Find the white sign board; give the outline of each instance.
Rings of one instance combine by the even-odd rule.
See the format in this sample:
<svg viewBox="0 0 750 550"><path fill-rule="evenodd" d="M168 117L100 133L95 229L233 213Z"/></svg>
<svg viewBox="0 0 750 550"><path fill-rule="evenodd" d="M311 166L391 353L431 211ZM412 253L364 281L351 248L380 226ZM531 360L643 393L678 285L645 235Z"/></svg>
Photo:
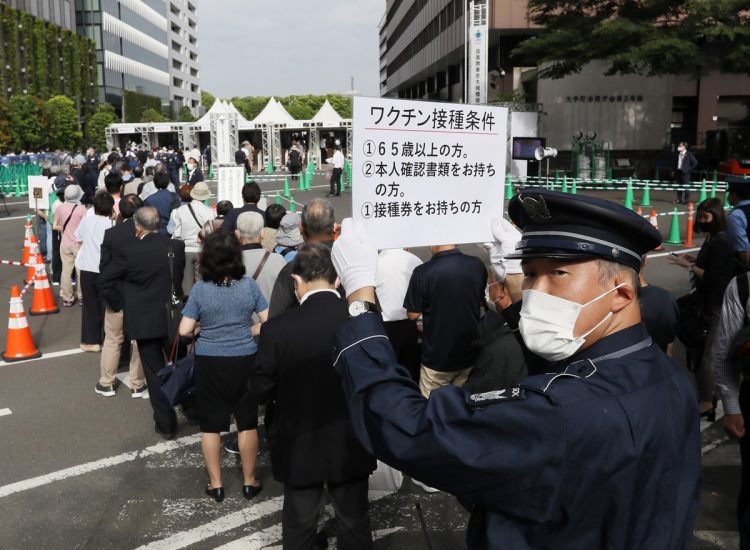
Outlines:
<svg viewBox="0 0 750 550"><path fill-rule="evenodd" d="M487 65L489 34L488 21L488 9L487 0L475 0L469 4L470 19L468 49L468 63L469 73L467 81L469 85L468 94L468 103L475 104L483 104L487 102Z"/></svg>
<svg viewBox="0 0 750 550"><path fill-rule="evenodd" d="M241 166L239 167L220 167L218 170L218 184L217 201L227 200L231 201L235 208L243 206L242 192L242 188L245 182L245 168Z"/></svg>
<svg viewBox="0 0 750 550"><path fill-rule="evenodd" d="M50 178L43 176L28 176L29 209L49 209L49 196Z"/></svg>
<svg viewBox="0 0 750 550"><path fill-rule="evenodd" d="M353 119L353 217L364 220L370 236L380 249L492 241L491 218L502 215L507 147L507 109L498 107L359 97L354 96Z"/></svg>

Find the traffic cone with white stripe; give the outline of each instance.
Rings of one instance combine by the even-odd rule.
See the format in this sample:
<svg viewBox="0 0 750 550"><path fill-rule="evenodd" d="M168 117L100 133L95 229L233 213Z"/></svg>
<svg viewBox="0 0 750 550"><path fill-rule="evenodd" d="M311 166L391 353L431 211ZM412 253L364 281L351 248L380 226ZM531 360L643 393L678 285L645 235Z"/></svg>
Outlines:
<svg viewBox="0 0 750 550"><path fill-rule="evenodd" d="M56 302L50 286L44 263L38 263L34 282L33 301L28 315L42 315L58 313L59 309Z"/></svg>
<svg viewBox="0 0 750 550"><path fill-rule="evenodd" d="M656 210L652 209L650 215L649 220L651 224L655 229L659 230L657 216ZM658 251L663 250L663 246L659 245L659 246L654 249Z"/></svg>
<svg viewBox="0 0 750 550"><path fill-rule="evenodd" d="M31 216L27 215L25 227L24 244L22 254L21 262L25 264L29 262L31 258L31 240L34 236L31 221Z"/></svg>
<svg viewBox="0 0 750 550"><path fill-rule="evenodd" d="M43 264L43 259L40 254L39 247L36 237L32 234L31 241L31 250L30 259L26 262L25 262L28 266L26 275L25 282L33 281L35 278L38 264Z"/></svg>
<svg viewBox="0 0 750 550"><path fill-rule="evenodd" d="M18 286L12 286L11 291L8 327L6 341L6 349L1 355L6 362L11 362L40 357L41 354L35 345L29 328L28 323L24 310L22 300Z"/></svg>

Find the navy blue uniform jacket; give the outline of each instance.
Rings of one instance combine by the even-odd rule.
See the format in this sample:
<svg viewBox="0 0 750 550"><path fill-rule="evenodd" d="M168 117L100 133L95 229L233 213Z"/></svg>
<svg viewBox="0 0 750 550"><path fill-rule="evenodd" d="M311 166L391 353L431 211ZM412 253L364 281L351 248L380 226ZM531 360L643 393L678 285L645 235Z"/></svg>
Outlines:
<svg viewBox="0 0 750 550"><path fill-rule="evenodd" d="M672 549L690 547L699 494L700 446L696 396L685 374L653 344L641 323L604 338L565 362L555 373L526 378L519 386L472 396L459 387L444 387L432 392L429 400L423 398L405 368L398 365L378 314L364 314L339 328L334 359L343 381L356 433L367 449L380 459L427 484L453 494L474 507L467 532L468 548Z"/></svg>

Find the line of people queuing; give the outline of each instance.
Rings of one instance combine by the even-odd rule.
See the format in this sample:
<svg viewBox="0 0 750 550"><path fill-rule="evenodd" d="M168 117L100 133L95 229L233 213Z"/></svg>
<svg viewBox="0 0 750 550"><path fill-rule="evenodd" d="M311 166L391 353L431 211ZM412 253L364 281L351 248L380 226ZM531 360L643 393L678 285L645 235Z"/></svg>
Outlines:
<svg viewBox="0 0 750 550"><path fill-rule="evenodd" d="M93 352L104 337L99 395L116 395L116 369L124 342L131 342L130 378L133 398L149 394L157 433L170 440L178 433L177 415L161 393L158 376L173 336L166 333L163 310L173 287L186 301L179 334L196 345L196 402L182 411L198 422L209 482L204 492L219 503L225 496L220 466L221 438L234 417L243 477L242 494L249 500L263 490L254 470L258 448L258 406L265 406L265 422L274 478L284 483L284 547L305 548L314 544L324 485L336 509L340 547L371 548L366 480L375 467L374 455L412 475L425 490L444 489L462 497L473 511L469 546L482 547L477 537L506 532L527 543L588 537L562 528L540 501L530 500L516 511L535 524L521 528L498 503L489 478L460 488L461 480L491 470L503 460L482 455L471 476L459 467L454 480L437 474L424 451L465 466L474 460L450 438L459 436L450 422L480 423L480 410L508 399L520 404L506 407L509 422L523 418L517 446L534 434L521 409L530 395L545 395L560 375L545 375L554 368L581 380L593 377L600 361L617 360L643 349L673 383L665 390L685 415L680 428L669 434L653 425L641 425L638 446L658 435L686 453L680 460L681 477L663 496L681 499L682 516L659 536L685 541L697 507L697 428L686 424L697 401L683 374L676 373L651 348L669 352L680 321L675 301L642 278L645 252L659 244L649 228L619 210L623 227L613 227L610 218L595 227L600 237L570 252L570 229L557 241L545 240L539 251L516 253L518 243L534 244L505 219L493 222L494 243L488 245L491 267L453 245L434 246L426 263L407 250L374 251L355 229L337 227L332 206L322 198L310 201L299 215L285 212L278 204L259 209L260 189L253 181L242 188L243 206L218 203L215 212L201 203L211 195L202 182L169 191L170 179L162 166L155 169L152 192L146 198L127 192L121 169L108 174L90 212L78 207L84 191L73 182L62 189L64 201L53 216L64 237L70 218L79 219L71 236L82 252L72 254L70 239L61 248L69 276L76 266L85 304L81 343ZM727 416L725 427L743 436L739 375L727 366L727 346L733 329L743 325L743 304L737 320L727 321L731 301L739 300L736 279L747 238L750 193L737 186L729 188L735 208L727 218L715 198L699 204L696 229L708 235L697 257L683 256L672 260L689 269L705 306L707 343L694 357L701 411L706 417L714 409L714 371ZM591 261L599 295L555 297L553 282L542 290L529 288L539 280L591 277L577 266ZM496 472L514 488L524 478L541 495L560 489L551 471L530 483L528 462L521 477L516 469ZM522 229L539 221L523 198L516 198L513 221ZM540 192L548 206L583 210L587 200ZM372 312L375 307L383 325L341 331L349 318ZM603 355L589 358L575 376L567 372L567 360L591 346ZM630 256L606 255L613 267L602 263L601 239L611 239ZM544 441L531 454L541 460L562 456L552 441ZM628 536L642 542L661 519L657 514ZM645 324L642 333L612 320L617 315ZM565 391L591 391L573 386L550 400L565 409ZM589 323L585 331L563 326L581 316ZM60 290L66 305L76 300L67 282ZM645 401L639 404L644 414L661 405ZM376 346L378 337L387 340L388 351ZM529 377L548 381L544 386L528 383ZM558 429L553 415L544 429ZM371 361L388 369L366 370ZM659 460L645 466L656 475ZM397 389L390 398L379 387ZM626 418L636 413L625 405Z"/></svg>

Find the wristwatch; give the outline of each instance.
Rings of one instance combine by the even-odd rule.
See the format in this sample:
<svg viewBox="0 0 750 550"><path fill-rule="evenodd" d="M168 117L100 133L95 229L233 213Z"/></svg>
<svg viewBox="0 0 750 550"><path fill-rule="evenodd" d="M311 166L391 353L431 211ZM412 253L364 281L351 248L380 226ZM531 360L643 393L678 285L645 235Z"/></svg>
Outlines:
<svg viewBox="0 0 750 550"><path fill-rule="evenodd" d="M362 300L355 300L348 306L348 311L350 318L358 317L359 315L370 312L373 313L379 313L377 305L371 302Z"/></svg>

